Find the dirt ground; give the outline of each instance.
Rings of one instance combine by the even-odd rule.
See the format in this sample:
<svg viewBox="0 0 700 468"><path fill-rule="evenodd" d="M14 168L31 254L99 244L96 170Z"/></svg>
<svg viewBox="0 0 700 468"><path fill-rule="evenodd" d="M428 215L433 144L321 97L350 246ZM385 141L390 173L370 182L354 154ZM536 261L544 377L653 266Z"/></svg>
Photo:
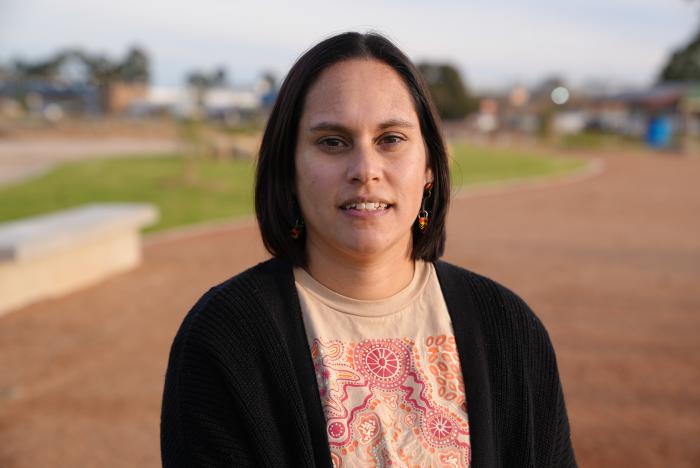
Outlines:
<svg viewBox="0 0 700 468"><path fill-rule="evenodd" d="M453 201L446 259L496 279L522 295L547 325L557 351L578 460L582 467L700 467L700 183L700 158L665 155L606 155L601 175L574 183L486 194L466 194ZM163 380L169 346L185 312L206 289L266 257L252 222L245 222L182 235L148 239L143 266L83 291L34 305L0 317L0 464L1 468L99 466L104 468L159 466L159 417Z"/></svg>

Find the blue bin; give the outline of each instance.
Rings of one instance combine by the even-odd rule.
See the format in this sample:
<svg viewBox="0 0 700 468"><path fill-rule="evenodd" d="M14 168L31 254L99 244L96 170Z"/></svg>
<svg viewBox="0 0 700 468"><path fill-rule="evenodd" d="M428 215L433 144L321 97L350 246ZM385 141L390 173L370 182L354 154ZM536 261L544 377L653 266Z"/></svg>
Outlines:
<svg viewBox="0 0 700 468"><path fill-rule="evenodd" d="M654 148L667 148L671 145L672 137L672 130L671 119L668 117L655 117L650 120L647 130L646 141L648 145Z"/></svg>

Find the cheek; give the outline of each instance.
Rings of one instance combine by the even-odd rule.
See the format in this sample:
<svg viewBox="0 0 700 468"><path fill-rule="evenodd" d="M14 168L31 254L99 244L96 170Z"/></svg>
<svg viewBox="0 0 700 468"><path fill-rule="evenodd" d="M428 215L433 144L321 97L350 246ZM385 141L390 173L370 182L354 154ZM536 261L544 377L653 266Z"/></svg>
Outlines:
<svg viewBox="0 0 700 468"><path fill-rule="evenodd" d="M339 185L336 179L335 174L331 167L324 166L317 161L305 161L302 157L297 161L296 170L296 185L299 198L308 204L312 203L317 206L321 206L316 202L334 200L335 190Z"/></svg>
<svg viewBox="0 0 700 468"><path fill-rule="evenodd" d="M300 177L298 179L298 183L301 189L306 191L308 193L315 193L322 192L328 184L325 176L321 168L312 166L303 168L300 173Z"/></svg>
<svg viewBox="0 0 700 468"><path fill-rule="evenodd" d="M409 215L417 215L420 210L422 198L422 190L420 191L414 191L410 200L409 205Z"/></svg>
<svg viewBox="0 0 700 468"><path fill-rule="evenodd" d="M315 184L316 175L313 169L314 165L308 161L308 159L304 153L299 153L299 151L295 157L295 170L296 186L298 193L303 197Z"/></svg>
<svg viewBox="0 0 700 468"><path fill-rule="evenodd" d="M401 188L404 195L403 197L411 206L419 207L422 199L424 187L426 182L429 178L426 172L424 157L419 153L411 162L400 167L396 172L396 179L397 183L401 184Z"/></svg>

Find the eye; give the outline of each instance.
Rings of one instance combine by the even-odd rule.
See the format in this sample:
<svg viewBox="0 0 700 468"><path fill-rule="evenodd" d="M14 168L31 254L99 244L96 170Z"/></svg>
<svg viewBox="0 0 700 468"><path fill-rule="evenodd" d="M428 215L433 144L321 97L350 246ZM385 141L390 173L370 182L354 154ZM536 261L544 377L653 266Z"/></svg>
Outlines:
<svg viewBox="0 0 700 468"><path fill-rule="evenodd" d="M347 145L342 139L335 137L326 137L319 140L317 144L323 149L330 152L337 152L343 150Z"/></svg>
<svg viewBox="0 0 700 468"><path fill-rule="evenodd" d="M407 139L399 135L395 134L389 134L381 137L378 144L392 149L397 146L401 143Z"/></svg>

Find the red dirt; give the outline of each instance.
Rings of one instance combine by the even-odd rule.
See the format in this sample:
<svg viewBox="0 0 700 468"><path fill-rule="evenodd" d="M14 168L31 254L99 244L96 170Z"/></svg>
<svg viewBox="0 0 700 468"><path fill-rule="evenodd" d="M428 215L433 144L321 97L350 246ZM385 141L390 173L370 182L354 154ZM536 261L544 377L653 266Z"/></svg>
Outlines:
<svg viewBox="0 0 700 468"><path fill-rule="evenodd" d="M700 158L645 155L605 156L607 168L602 175L572 184L488 195L466 195L453 201L446 259L496 279L520 293L544 321L556 347L579 464L586 467L700 467L700 279ZM193 302L209 287L266 257L252 222L187 236L148 241L143 266L86 290L24 308L0 318L0 467L60 466L142 467L159 465L159 410L168 350L181 319Z"/></svg>

